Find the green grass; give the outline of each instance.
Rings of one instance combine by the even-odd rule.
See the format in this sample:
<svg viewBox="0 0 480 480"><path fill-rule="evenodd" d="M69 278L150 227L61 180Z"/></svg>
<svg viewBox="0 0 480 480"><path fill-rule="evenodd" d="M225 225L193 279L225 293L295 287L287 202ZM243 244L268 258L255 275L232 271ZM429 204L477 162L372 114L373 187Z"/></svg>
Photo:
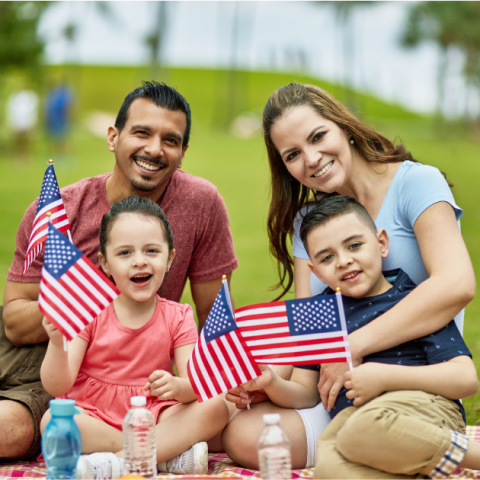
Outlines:
<svg viewBox="0 0 480 480"><path fill-rule="evenodd" d="M193 122L191 141L183 166L185 170L209 180L215 184L224 198L229 211L235 246L240 265L233 275L232 292L237 306L273 299L274 294L268 288L277 281L275 265L269 254L265 222L269 195L269 181L265 149L260 136L246 140L235 138L223 127L231 74L226 71L179 69L170 69L165 80L179 89L191 103ZM436 166L447 173L448 178L455 186L453 190L457 202L464 210L462 232L476 272L480 272L480 250L477 240L480 236L480 190L476 182L480 177L480 143L457 125L440 131L435 127L433 119L410 112L396 105L391 105L372 96L356 94L356 109L359 115L390 138L398 135L419 161ZM46 76L62 74L69 78L77 93L76 127L71 137L71 154L66 164L56 163L56 169L60 187L86 177L112 170L114 159L103 139L98 139L87 132L83 122L89 112L96 110L116 113L125 95L150 75L148 68L71 66L46 68ZM3 130L0 140L0 211L2 227L0 237L0 303L3 298L3 287L15 246L15 233L25 210L38 194L46 164L51 152L43 133L39 132L32 146L32 159L25 165L20 164L9 148L7 133ZM252 111L260 113L268 97L273 90L293 80L320 85L343 102L347 94L341 87L300 75L259 72L239 72L236 77L239 86L233 109L237 113ZM465 339L474 356L476 364L480 367L480 301L476 299L466 308ZM476 396L465 401L468 424L480 423L480 412L475 405L479 404ZM182 300L191 301L187 288Z"/></svg>

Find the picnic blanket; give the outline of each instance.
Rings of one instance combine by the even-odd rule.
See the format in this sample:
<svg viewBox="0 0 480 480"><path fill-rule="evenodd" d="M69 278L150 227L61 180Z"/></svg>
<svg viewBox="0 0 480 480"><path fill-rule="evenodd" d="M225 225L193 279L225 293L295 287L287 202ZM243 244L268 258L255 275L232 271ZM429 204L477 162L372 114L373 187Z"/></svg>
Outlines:
<svg viewBox="0 0 480 480"><path fill-rule="evenodd" d="M170 478L184 479L191 478L205 478L212 477L244 479L251 478L261 478L258 471L243 468L236 464L225 454L209 454L209 462L208 476L189 476L166 474L162 474L158 475L157 479ZM46 478L46 472L45 463L41 462L17 462L9 465L4 464L0 464L0 479L9 478ZM480 479L480 470L457 469L449 478L459 478ZM480 426L467 426L467 435L469 439L480 442ZM313 478L313 469L292 470L292 478Z"/></svg>

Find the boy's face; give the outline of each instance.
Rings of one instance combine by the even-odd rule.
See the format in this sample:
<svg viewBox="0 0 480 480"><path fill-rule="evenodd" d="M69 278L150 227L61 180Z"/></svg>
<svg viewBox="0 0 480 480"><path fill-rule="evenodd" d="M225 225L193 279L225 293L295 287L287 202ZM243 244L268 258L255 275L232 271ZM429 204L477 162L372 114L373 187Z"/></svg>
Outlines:
<svg viewBox="0 0 480 480"><path fill-rule="evenodd" d="M385 292L391 287L382 274L382 259L388 256L388 235L383 228L376 234L354 213L334 217L326 223L315 228L308 235L307 240L310 259L308 263L311 270L319 279L334 290L339 287L343 295L358 298L377 295Z"/></svg>

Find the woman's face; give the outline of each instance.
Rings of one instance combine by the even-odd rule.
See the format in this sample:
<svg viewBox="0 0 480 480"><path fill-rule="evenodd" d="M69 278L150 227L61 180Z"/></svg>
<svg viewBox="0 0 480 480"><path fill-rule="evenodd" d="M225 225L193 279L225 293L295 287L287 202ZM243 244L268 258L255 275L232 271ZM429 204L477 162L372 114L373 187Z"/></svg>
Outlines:
<svg viewBox="0 0 480 480"><path fill-rule="evenodd" d="M351 176L353 159L356 154L344 132L336 123L326 119L309 106L300 106L289 111L274 124L271 130L271 138L290 174L305 186L320 191L327 193L339 192Z"/></svg>

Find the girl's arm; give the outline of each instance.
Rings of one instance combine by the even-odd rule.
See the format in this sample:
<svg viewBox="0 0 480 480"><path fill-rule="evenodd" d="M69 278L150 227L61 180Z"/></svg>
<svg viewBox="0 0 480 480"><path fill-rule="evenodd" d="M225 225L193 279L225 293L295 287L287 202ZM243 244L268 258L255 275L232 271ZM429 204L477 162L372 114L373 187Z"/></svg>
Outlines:
<svg viewBox="0 0 480 480"><path fill-rule="evenodd" d="M354 363L359 363L364 356L375 352L382 351L403 343L432 333L442 328L472 300L475 292L475 280L473 270L467 250L458 227L453 208L447 202L439 202L426 209L418 218L413 227L429 277L391 309L364 327L349 335L350 346ZM319 386L324 405L333 406L343 383L343 374L347 368L344 364L323 365Z"/></svg>
<svg viewBox="0 0 480 480"><path fill-rule="evenodd" d="M194 349L195 343L174 348L174 358L178 376L171 375L170 373L163 370L158 370L153 372L143 390L150 391L151 395L157 396L162 400L169 400L174 399L181 403L189 403L196 400L195 394L188 377L187 367L187 363Z"/></svg>
<svg viewBox="0 0 480 480"><path fill-rule="evenodd" d="M290 380L286 380L281 377L271 368L265 365L259 365L262 375L250 381L243 385L244 393L240 393L240 403L247 404L251 402L247 391L255 391L263 389L273 403L281 407L298 409L303 408L307 408L315 406L319 400L319 395L316 387L318 380L319 373L316 371L298 368L294 368Z"/></svg>
<svg viewBox="0 0 480 480"><path fill-rule="evenodd" d="M74 338L68 345L68 352L64 351L63 344L63 336L59 330L44 317L42 323L50 339L47 349L45 357L42 363L40 374L42 383L46 391L52 396L57 397L64 395L71 389L76 379L88 345L86 341L78 337Z"/></svg>
<svg viewBox="0 0 480 480"><path fill-rule="evenodd" d="M476 369L470 357L466 356L460 356L443 363L423 366L410 366L383 364L369 362L353 369L345 374L345 386L348 390L347 397L354 400L353 404L357 407L387 391L408 390L418 390L456 400L473 395L477 392L478 384Z"/></svg>

